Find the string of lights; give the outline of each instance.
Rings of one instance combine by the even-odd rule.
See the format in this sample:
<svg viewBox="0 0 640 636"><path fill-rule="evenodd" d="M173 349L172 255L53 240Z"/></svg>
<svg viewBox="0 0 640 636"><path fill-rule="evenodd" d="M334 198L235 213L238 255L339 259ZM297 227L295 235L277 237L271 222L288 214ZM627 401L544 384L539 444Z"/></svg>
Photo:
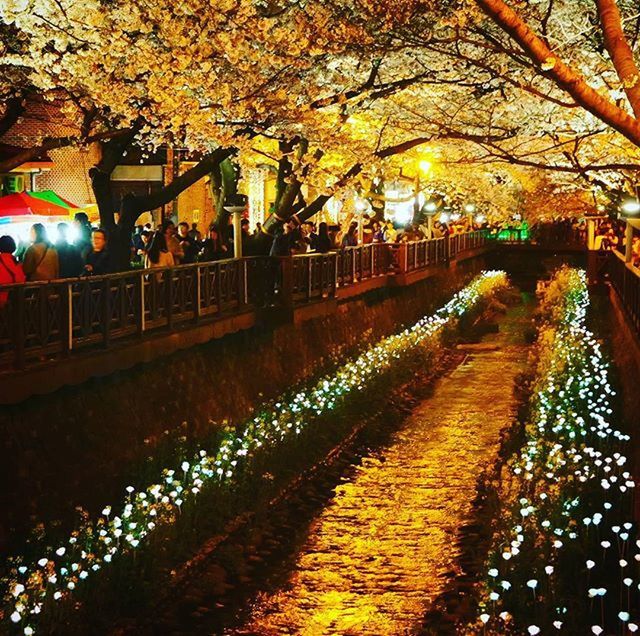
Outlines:
<svg viewBox="0 0 640 636"><path fill-rule="evenodd" d="M501 633L512 631L533 635L563 630L572 633L634 633L639 627L632 616L634 595L640 587L636 571L640 556L630 513L634 483L622 451L631 438L611 425L613 389L609 379L609 367L598 341L585 325L589 303L585 271L562 267L547 288L541 302L547 321L539 328L539 355L525 442L520 451L511 458L502 477L502 494L510 503L504 504L489 560L486 587L479 618L484 632Z"/></svg>
<svg viewBox="0 0 640 636"><path fill-rule="evenodd" d="M441 330L471 309L482 298L490 295L507 284L506 274L500 271L486 271L477 277L434 314L423 318L410 328L384 339L338 369L333 375L322 378L309 389L299 391L288 401L283 399L262 410L242 427L226 432L216 453L211 454L202 449L189 461L182 461L178 467L164 469L159 480L146 488L137 490L132 486L126 487L127 497L120 506L106 506L99 517L88 521L73 531L65 543L44 548L41 557L34 561L18 558L12 560L9 576L1 582L6 589L5 617L13 627L28 636L35 633L37 622L47 603L71 597L75 589L87 578L98 573L120 555L131 552L143 545L150 535L159 528L175 522L184 506L197 498L207 484L232 483L242 464L248 464L261 447L275 446L300 433L318 417L331 411L344 402L346 397L361 390L382 372L391 368L396 361L430 339L437 337Z"/></svg>

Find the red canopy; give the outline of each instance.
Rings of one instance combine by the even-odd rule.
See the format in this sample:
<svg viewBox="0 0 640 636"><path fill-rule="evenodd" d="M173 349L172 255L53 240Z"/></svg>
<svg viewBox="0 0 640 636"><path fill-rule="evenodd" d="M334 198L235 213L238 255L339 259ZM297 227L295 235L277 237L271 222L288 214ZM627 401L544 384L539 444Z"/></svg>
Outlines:
<svg viewBox="0 0 640 636"><path fill-rule="evenodd" d="M32 215L49 216L68 217L69 213L69 209L55 204L45 200L30 196L23 192L0 197L0 217L7 217Z"/></svg>

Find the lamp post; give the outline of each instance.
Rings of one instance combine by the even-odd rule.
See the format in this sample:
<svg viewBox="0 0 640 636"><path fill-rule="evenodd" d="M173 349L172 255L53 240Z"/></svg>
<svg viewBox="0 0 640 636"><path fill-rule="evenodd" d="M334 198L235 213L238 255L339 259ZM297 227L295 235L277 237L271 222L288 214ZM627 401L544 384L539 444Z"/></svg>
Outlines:
<svg viewBox="0 0 640 636"><path fill-rule="evenodd" d="M234 258L242 258L242 247L241 224L242 214L246 208L247 199L246 195L238 194L228 195L225 201L223 208L232 215L234 238Z"/></svg>
<svg viewBox="0 0 640 636"><path fill-rule="evenodd" d="M429 239L433 238L433 221L434 215L437 209L437 205L434 201L430 201L425 205L425 209L427 212L427 225L428 229Z"/></svg>
<svg viewBox="0 0 640 636"><path fill-rule="evenodd" d="M367 204L362 198L356 197L355 208L357 212L358 222L358 244L361 245L363 244L364 233L363 222L363 214L365 209L367 209Z"/></svg>
<svg viewBox="0 0 640 636"><path fill-rule="evenodd" d="M476 208L475 204L471 203L467 203L464 207L464 210L468 216L469 226L470 230L472 228L473 220L473 216L475 212Z"/></svg>
<svg viewBox="0 0 640 636"><path fill-rule="evenodd" d="M621 210L625 215L626 226L625 229L625 262L629 264L632 260L633 227L628 217L640 213L640 203L637 198L629 197L622 202L621 206Z"/></svg>
<svg viewBox="0 0 640 636"><path fill-rule="evenodd" d="M419 162L418 166L418 170L416 172L415 187L414 210L413 222L416 223L418 220L418 216L421 208L420 203L419 194L420 196L421 186L420 178L421 172L427 175L431 169L432 165L430 161L424 159Z"/></svg>

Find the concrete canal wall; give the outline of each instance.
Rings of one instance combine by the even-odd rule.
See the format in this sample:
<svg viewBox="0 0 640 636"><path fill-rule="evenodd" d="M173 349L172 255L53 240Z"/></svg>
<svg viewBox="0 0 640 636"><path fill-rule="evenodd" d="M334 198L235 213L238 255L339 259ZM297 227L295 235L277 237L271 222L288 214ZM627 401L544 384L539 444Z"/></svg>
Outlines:
<svg viewBox="0 0 640 636"><path fill-rule="evenodd" d="M61 510L73 511L78 504L91 511L118 498L135 473L139 475L148 456L161 454L163 446L181 435L195 440L209 437L224 422L242 420L259 404L331 366L333 362L359 350L367 344L411 324L444 302L473 275L486 266L482 256L437 269L430 277L406 287L382 288L337 304L329 314L320 308L292 322L255 327L128 369L12 405L0 407L0 464L3 468L3 488L0 493L0 550L7 550L11 537L19 536L38 521L58 519Z"/></svg>

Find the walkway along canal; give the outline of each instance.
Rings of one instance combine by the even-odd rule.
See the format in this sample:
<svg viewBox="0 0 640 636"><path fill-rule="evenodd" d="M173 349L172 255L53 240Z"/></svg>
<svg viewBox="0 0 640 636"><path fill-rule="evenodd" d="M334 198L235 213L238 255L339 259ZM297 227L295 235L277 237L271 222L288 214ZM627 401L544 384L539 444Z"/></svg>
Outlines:
<svg viewBox="0 0 640 636"><path fill-rule="evenodd" d="M437 383L432 396L419 404L383 447L371 448L349 466L342 466L342 482L326 497L321 492L328 484L315 484L298 495L293 514L278 530L278 519L267 520L268 528L254 528L226 549L226 556L215 559L145 628L138 624L130 633L221 634L400 634L430 631L424 619L433 602L462 573L458 563L460 530L473 521L477 479L496 462L502 432L514 423L518 404L514 391L520 373L526 369L528 349L523 336L527 331L531 305L527 297L499 319L499 330L484 337L478 346L463 347L464 361ZM243 587L257 590L251 602L239 601ZM253 553L239 543L254 542ZM295 522L307 518L309 522L300 529Z"/></svg>

